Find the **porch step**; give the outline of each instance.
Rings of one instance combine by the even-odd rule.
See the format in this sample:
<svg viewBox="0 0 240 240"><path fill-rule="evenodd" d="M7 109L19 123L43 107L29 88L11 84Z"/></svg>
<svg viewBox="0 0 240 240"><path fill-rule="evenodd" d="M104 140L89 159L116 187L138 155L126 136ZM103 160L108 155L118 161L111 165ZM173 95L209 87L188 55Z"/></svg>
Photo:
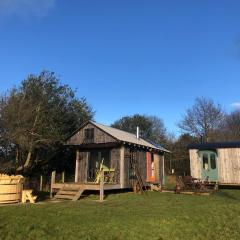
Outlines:
<svg viewBox="0 0 240 240"><path fill-rule="evenodd" d="M75 195L72 200L73 201L77 201L79 199L82 194L84 190L85 189L80 189Z"/></svg>
<svg viewBox="0 0 240 240"><path fill-rule="evenodd" d="M76 191L68 190L70 191L66 190L61 190L60 189L59 194L68 195L75 195L78 190Z"/></svg>
<svg viewBox="0 0 240 240"><path fill-rule="evenodd" d="M59 194L55 195L55 198L58 199L67 199L72 200L73 198L74 197L70 195L66 195Z"/></svg>
<svg viewBox="0 0 240 240"><path fill-rule="evenodd" d="M84 191L84 189L82 188L75 189L74 187L74 189L69 187L64 187L60 189L55 196L56 199L68 199L73 201L77 201L81 196Z"/></svg>

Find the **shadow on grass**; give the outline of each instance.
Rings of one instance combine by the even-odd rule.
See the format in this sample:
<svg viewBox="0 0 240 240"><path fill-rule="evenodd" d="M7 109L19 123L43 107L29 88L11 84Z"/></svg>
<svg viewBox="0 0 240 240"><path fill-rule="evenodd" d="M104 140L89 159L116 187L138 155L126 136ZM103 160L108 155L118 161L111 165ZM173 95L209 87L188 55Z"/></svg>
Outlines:
<svg viewBox="0 0 240 240"><path fill-rule="evenodd" d="M220 190L217 194L217 196L224 198L229 199L236 201L240 201L240 193L239 189L234 190L236 191L230 191Z"/></svg>
<svg viewBox="0 0 240 240"><path fill-rule="evenodd" d="M41 201L45 201L49 199L50 197L50 193L49 192L41 191L35 191L34 190L33 195L37 196L37 202Z"/></svg>
<svg viewBox="0 0 240 240"><path fill-rule="evenodd" d="M100 195L99 191L89 190L85 190L82 196L81 196L80 200L83 199L98 200L100 196ZM130 189L118 189L116 190L105 190L104 193L104 199L106 200L112 196L124 193L128 193L133 191ZM49 192L39 191L35 191L34 190L33 195L37 196L37 202L41 202L46 201L50 199L50 194Z"/></svg>
<svg viewBox="0 0 240 240"><path fill-rule="evenodd" d="M118 189L114 190L105 190L104 193L104 200L106 200L112 196L115 196L119 194L133 192L131 189ZM82 197L86 198L90 198L90 199L92 198L99 199L100 195L99 191L94 191L86 190L86 192L85 190L83 194L84 196Z"/></svg>
<svg viewBox="0 0 240 240"><path fill-rule="evenodd" d="M233 186L235 185L221 185L220 184L219 189L225 189L236 190L240 190L240 186L235 186L237 185Z"/></svg>

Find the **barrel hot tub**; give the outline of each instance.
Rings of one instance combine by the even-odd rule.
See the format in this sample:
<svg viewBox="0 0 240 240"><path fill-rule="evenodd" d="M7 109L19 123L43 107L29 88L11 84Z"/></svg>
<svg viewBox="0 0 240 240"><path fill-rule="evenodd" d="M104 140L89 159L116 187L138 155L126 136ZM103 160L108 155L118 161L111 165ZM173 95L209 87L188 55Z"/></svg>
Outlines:
<svg viewBox="0 0 240 240"><path fill-rule="evenodd" d="M17 203L21 202L23 185L23 180L24 180L23 176L19 175L15 176L11 176L3 174L0 174L0 204L13 203Z"/></svg>

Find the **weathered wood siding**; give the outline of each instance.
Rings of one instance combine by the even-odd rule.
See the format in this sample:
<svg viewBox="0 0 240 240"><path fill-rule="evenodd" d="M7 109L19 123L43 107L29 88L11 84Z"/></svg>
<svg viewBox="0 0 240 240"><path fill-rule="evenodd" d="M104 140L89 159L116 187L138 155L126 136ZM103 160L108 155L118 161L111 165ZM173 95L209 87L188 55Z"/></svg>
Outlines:
<svg viewBox="0 0 240 240"><path fill-rule="evenodd" d="M142 177L143 181L146 186L147 182L147 155L146 157L147 152L146 150L142 150L138 149L140 150L134 150L134 155L135 153L137 163L138 163L140 173ZM131 175L131 169L129 153L130 155L130 149L127 147L125 147L124 152L124 186L127 187L131 187L132 185L134 180ZM156 153L152 156L154 156L155 177L155 182L162 182L163 180L163 173L164 159L164 155L162 154Z"/></svg>
<svg viewBox="0 0 240 240"><path fill-rule="evenodd" d="M129 148L125 146L124 153L124 186L125 188L129 188L132 187L135 180L133 173L133 169L131 168L130 157L130 148ZM146 165L146 151L134 149L133 151L138 165L140 174L141 174L144 184L146 183L147 172Z"/></svg>
<svg viewBox="0 0 240 240"><path fill-rule="evenodd" d="M164 155L163 154L159 154L155 153L154 156L154 166L155 182L157 182L162 183L163 179L163 170L164 162L163 164L164 159Z"/></svg>
<svg viewBox="0 0 240 240"><path fill-rule="evenodd" d="M217 163L219 180L220 183L231 184L240 184L240 148L232 148L224 149L226 148L222 148L217 150L218 155L218 159Z"/></svg>
<svg viewBox="0 0 240 240"><path fill-rule="evenodd" d="M131 169L129 168L131 167L129 153L130 155L130 149L128 147L124 147L124 174L123 186L126 188L130 188L131 187L130 174Z"/></svg>
<svg viewBox="0 0 240 240"><path fill-rule="evenodd" d="M240 148L219 148L221 149L217 149L217 159L218 179L219 183L226 184L240 184ZM190 162L191 176L195 178L202 178L201 172L202 172L201 160L199 158L197 149L192 149L189 151L190 157Z"/></svg>
<svg viewBox="0 0 240 240"><path fill-rule="evenodd" d="M80 150L78 164L76 164L78 173L77 180L79 182L87 182L88 178L88 166L90 159L90 154L92 154L92 151L84 152ZM120 148L112 148L114 149L106 149L109 150L110 152L110 167L115 169L115 179L118 184L120 181ZM100 151L107 150L103 148L104 149L98 149L98 151Z"/></svg>
<svg viewBox="0 0 240 240"><path fill-rule="evenodd" d="M78 168L78 182L87 182L87 176L88 164L89 154L91 153L87 152L80 152Z"/></svg>
<svg viewBox="0 0 240 240"><path fill-rule="evenodd" d="M119 147L111 148L102 148L96 150L99 151L109 149L110 151L110 167L115 169L115 181L121 184L121 188L131 188L134 181L134 179L132 175L132 171L130 161L130 149L124 145ZM87 151L82 151L80 148L79 156L78 165L77 163L78 169L75 171L78 171L77 182L87 182L88 178L88 167L90 159L91 150ZM143 180L144 184L147 184L147 167L146 150L135 149L134 152L139 169L141 175ZM155 174L156 182L161 182L163 178L163 166L164 156L156 153L154 154Z"/></svg>
<svg viewBox="0 0 240 240"><path fill-rule="evenodd" d="M164 174L165 176L164 165L165 165L164 162L165 161L164 154L163 153L159 155L160 157L159 172L159 182L163 184L164 184Z"/></svg>
<svg viewBox="0 0 240 240"><path fill-rule="evenodd" d="M110 150L112 151L111 152L110 154L111 158L110 163L110 167L115 169L115 181L118 183L120 183L120 161L121 155L120 148L114 148Z"/></svg>
<svg viewBox="0 0 240 240"><path fill-rule="evenodd" d="M135 180L133 173L133 169L131 168L130 157L130 149L127 147L125 147L125 152L124 150L125 155L124 160L124 184L125 188L129 188L132 187ZM142 150L134 150L134 155L135 155L139 170L140 173L142 177L144 184L146 184L147 173L147 169L146 162L147 164L146 157L146 151Z"/></svg>
<svg viewBox="0 0 240 240"><path fill-rule="evenodd" d="M154 169L155 181L158 182L160 181L160 155L158 154L154 154Z"/></svg>
<svg viewBox="0 0 240 240"><path fill-rule="evenodd" d="M191 176L195 178L201 178L201 162L198 155L198 150L196 149L191 149L189 150L190 158L190 164Z"/></svg>
<svg viewBox="0 0 240 240"><path fill-rule="evenodd" d="M137 159L140 173L142 177L144 184L146 184L147 178L147 162L146 151L144 150L139 150L135 153L137 153Z"/></svg>
<svg viewBox="0 0 240 240"><path fill-rule="evenodd" d="M84 143L84 130L88 128L93 128L94 130L94 142L92 142L97 144L101 143L105 143L116 142L116 140L112 137L92 124L90 123L89 123L81 129L71 137L67 140L66 144L69 145L80 145Z"/></svg>
<svg viewBox="0 0 240 240"><path fill-rule="evenodd" d="M124 173L125 165L125 157L124 159L125 153L125 147L122 145L119 150L120 152L120 176L119 175L120 180L120 184L121 188L125 188L125 171Z"/></svg>

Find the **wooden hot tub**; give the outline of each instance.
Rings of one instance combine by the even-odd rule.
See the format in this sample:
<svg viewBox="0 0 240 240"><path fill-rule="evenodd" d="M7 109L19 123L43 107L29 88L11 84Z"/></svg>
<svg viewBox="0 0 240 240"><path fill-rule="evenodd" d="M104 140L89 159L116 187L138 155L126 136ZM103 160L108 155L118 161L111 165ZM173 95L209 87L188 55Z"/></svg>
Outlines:
<svg viewBox="0 0 240 240"><path fill-rule="evenodd" d="M19 175L15 176L11 176L2 174L0 174L0 204L11 203L16 203L21 202L23 185L23 180L24 180L23 176Z"/></svg>

